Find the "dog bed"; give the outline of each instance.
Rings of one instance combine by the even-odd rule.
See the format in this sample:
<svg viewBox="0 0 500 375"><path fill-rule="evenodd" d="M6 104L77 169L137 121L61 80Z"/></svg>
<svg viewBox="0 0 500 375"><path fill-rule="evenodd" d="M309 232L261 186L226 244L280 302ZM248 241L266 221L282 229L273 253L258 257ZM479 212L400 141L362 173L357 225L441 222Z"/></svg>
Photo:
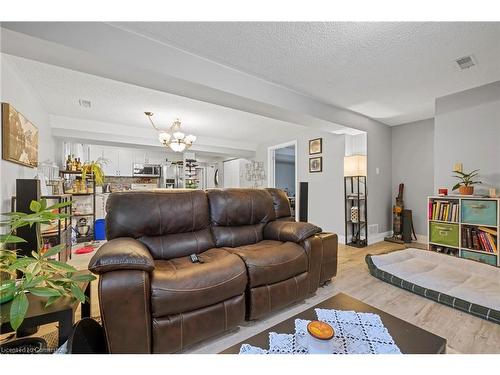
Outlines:
<svg viewBox="0 0 500 375"><path fill-rule="evenodd" d="M411 248L379 255L367 255L365 259L368 265L369 270L372 275L388 283L443 304L496 323L500 325L500 268L473 261L425 250Z"/></svg>

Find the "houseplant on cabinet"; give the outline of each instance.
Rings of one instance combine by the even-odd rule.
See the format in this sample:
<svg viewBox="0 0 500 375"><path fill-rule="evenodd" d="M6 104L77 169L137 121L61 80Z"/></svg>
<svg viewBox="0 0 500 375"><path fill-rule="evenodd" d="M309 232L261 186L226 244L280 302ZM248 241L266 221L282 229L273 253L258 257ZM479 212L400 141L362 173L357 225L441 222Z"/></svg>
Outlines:
<svg viewBox="0 0 500 375"><path fill-rule="evenodd" d="M85 302L85 295L77 284L86 281L91 281L96 278L92 275L75 275L76 269L68 264L60 262L52 258L62 250L64 245L57 245L44 252L42 250L43 243L39 229L37 227L38 247L32 250L31 257L18 257L15 250L6 249L6 246L27 241L14 235L17 228L39 224L47 224L55 220L59 221L69 215L54 212L72 203L64 202L47 207L46 201L43 199L39 201L32 201L30 205L31 213L14 212L3 214L7 219L0 221L0 225L7 228L7 233L0 235L0 269L2 277L0 296L2 303L12 300L9 316L10 325L16 331L21 325L29 306L29 302L26 294L31 293L37 296L47 298L45 308L60 298L67 297Z"/></svg>
<svg viewBox="0 0 500 375"><path fill-rule="evenodd" d="M459 190L460 195L472 195L474 192L474 186L472 185L479 184L483 183L474 179L478 176L479 170L477 169L469 173L465 173L461 171L454 171L455 175L452 176L460 180L458 183L453 186L452 190Z"/></svg>

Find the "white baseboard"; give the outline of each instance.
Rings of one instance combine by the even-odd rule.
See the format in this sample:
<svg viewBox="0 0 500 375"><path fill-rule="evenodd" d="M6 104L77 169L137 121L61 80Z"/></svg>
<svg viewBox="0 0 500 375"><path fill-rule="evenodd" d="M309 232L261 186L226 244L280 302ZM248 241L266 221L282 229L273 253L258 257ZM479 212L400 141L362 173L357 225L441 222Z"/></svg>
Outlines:
<svg viewBox="0 0 500 375"><path fill-rule="evenodd" d="M389 236L392 232L391 231L387 231L382 233L372 234L368 236L368 245L383 241L385 237ZM346 243L345 236L343 235L338 234L338 241L341 245Z"/></svg>
<svg viewBox="0 0 500 375"><path fill-rule="evenodd" d="M418 243L427 244L428 244L428 237L427 235L417 234L416 233L417 241Z"/></svg>

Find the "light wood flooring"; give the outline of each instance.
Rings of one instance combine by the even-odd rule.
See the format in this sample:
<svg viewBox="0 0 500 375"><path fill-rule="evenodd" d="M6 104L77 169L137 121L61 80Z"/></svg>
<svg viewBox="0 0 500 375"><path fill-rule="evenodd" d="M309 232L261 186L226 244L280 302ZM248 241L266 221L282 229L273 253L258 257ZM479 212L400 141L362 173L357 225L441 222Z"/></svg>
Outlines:
<svg viewBox="0 0 500 375"><path fill-rule="evenodd" d="M350 295L384 311L447 339L448 343L447 353L500 353L500 325L492 323L434 302L381 281L370 275L364 259L366 254L377 254L404 248L403 245L385 242L380 242L361 249L339 245L339 263L338 276L329 284L319 289L315 295L302 302L291 306L256 322L246 322L237 330L206 341L189 349L184 353L217 353L241 341L340 292ZM92 286L92 316L99 316L99 311L97 293L97 281L93 281ZM79 256L74 256L72 262L79 269L86 268L88 261L93 254L86 254ZM51 326L43 328L44 332ZM413 243L411 247L419 247ZM80 312L77 311L77 320Z"/></svg>

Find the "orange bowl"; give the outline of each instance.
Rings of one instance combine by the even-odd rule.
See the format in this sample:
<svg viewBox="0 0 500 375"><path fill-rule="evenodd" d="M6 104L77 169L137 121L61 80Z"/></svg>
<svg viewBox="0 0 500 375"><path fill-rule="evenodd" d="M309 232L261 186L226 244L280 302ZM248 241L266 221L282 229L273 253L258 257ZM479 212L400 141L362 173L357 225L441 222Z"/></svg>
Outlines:
<svg viewBox="0 0 500 375"><path fill-rule="evenodd" d="M331 340L334 336L335 332L332 326L324 322L318 321L311 321L307 326L307 330L310 335L320 340Z"/></svg>

